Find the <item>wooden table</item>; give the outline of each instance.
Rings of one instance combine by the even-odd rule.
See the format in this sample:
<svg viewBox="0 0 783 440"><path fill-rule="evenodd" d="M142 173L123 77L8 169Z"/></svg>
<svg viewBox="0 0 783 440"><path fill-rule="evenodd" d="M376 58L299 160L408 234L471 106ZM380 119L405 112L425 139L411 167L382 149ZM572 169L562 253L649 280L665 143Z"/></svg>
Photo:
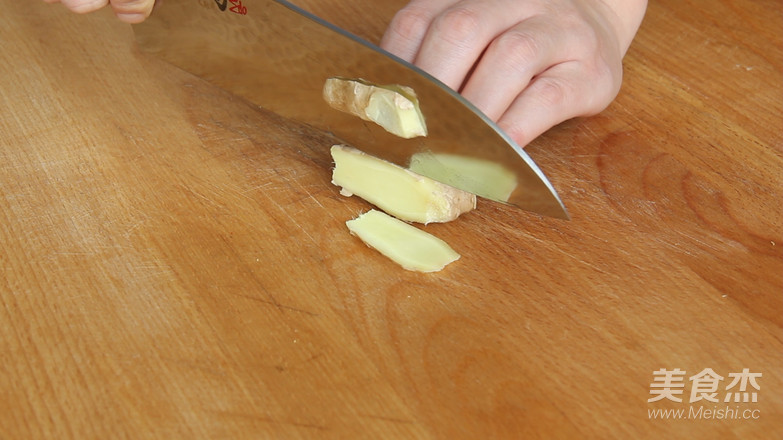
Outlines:
<svg viewBox="0 0 783 440"><path fill-rule="evenodd" d="M626 81L617 101L599 116L562 123L527 148L558 190L573 217L570 222L544 218L486 201L456 222L426 227L462 253L462 259L438 274L405 272L349 235L343 223L369 207L359 199L342 197L330 182L329 137L254 107L134 49L132 31L106 11L82 17L39 1L0 0L0 435L1 439L44 438L405 438L481 439L510 438L780 438L783 433L783 36L783 5L777 1L654 1L626 61ZM376 40L397 6L393 2L367 12L347 2L324 10L361 35ZM684 388L667 396L662 369Z"/></svg>

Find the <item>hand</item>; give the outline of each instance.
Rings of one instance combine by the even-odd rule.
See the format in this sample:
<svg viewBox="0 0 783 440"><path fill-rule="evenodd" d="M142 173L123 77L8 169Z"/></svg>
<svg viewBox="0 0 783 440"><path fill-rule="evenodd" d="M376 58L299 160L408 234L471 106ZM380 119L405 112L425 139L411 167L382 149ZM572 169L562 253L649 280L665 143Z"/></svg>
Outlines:
<svg viewBox="0 0 783 440"><path fill-rule="evenodd" d="M394 17L381 42L381 47L425 70L461 94L494 121L522 147L556 124L574 117L593 115L603 110L617 96L622 80L622 60L640 24L646 8L646 0L413 0Z"/></svg>
<svg viewBox="0 0 783 440"><path fill-rule="evenodd" d="M43 0L48 3L61 3L73 12L82 13L87 13L95 11L104 7L110 4L115 13L120 20L129 23L137 23L141 22L147 18L152 10L155 0Z"/></svg>

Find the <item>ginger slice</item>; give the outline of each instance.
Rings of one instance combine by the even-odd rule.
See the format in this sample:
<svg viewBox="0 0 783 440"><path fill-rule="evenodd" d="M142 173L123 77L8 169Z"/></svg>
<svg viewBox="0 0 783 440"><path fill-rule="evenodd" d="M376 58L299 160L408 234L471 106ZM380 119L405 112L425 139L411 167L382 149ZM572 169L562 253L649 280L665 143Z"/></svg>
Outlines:
<svg viewBox="0 0 783 440"><path fill-rule="evenodd" d="M352 114L365 120L374 122L389 132L403 138L409 139L415 137L427 135L427 127L419 106L415 91L408 87L396 85L375 85L360 79L350 79L336 77L327 79L324 85L323 92L324 100L332 107L338 110Z"/></svg>
<svg viewBox="0 0 783 440"><path fill-rule="evenodd" d="M442 240L418 228L379 211L373 209L345 223L352 234L357 236L370 247L375 249L407 270L422 272L436 272L441 270L447 265L460 258L460 255Z"/></svg>
<svg viewBox="0 0 783 440"><path fill-rule="evenodd" d="M367 201L389 214L406 221L424 223L452 221L462 214L476 208L476 196L472 194L417 174L394 164L367 154L348 146L336 145L331 148L331 154L335 163L332 179L333 184L342 187L341 194L350 196L354 194Z"/></svg>

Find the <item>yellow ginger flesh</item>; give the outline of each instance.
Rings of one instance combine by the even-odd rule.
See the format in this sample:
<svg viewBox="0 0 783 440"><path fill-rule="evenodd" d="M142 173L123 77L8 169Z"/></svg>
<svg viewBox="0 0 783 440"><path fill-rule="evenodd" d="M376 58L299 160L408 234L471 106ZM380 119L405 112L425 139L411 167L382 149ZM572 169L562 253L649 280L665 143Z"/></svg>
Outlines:
<svg viewBox="0 0 783 440"><path fill-rule="evenodd" d="M350 231L370 247L375 249L407 270L422 272L436 272L441 270L447 265L460 258L460 255L442 240L409 224L376 210L371 210L354 219L345 222Z"/></svg>
<svg viewBox="0 0 783 440"><path fill-rule="evenodd" d="M348 79L335 77L326 80L323 90L323 98L333 108L359 117L365 120L374 122L389 132L406 139L427 135L427 127L419 106L415 92L411 88L397 85L375 85L360 79Z"/></svg>
<svg viewBox="0 0 783 440"><path fill-rule="evenodd" d="M405 221L424 223L452 221L462 214L476 208L476 196L472 194L417 174L391 163L343 145L336 145L330 150L335 163L332 179L333 184L342 187L341 194L349 196L354 194L371 203L385 212Z"/></svg>

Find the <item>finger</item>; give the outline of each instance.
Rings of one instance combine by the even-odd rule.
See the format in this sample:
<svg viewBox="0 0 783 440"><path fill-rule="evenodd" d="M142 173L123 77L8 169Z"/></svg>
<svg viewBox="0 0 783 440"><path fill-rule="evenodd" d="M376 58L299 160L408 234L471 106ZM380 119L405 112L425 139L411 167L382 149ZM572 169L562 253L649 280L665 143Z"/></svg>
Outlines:
<svg viewBox="0 0 783 440"><path fill-rule="evenodd" d="M410 3L396 13L385 32L380 43L380 47L407 61L412 62L418 52L422 42L432 21L438 13L457 2L459 0L412 0Z"/></svg>
<svg viewBox="0 0 783 440"><path fill-rule="evenodd" d="M568 60L573 48L580 46L580 41L569 32L557 32L555 24L545 18L533 17L522 22L503 33L492 41L471 74L462 91L463 96L475 105L491 119L497 121L520 93L527 87L533 77L552 66Z"/></svg>
<svg viewBox="0 0 783 440"><path fill-rule="evenodd" d="M516 24L542 13L545 8L538 2L520 2L516 0L491 0L491 5L485 0L462 0L442 13L434 19L424 39L414 63L455 90L461 90L465 80L490 43L497 37Z"/></svg>
<svg viewBox="0 0 783 440"><path fill-rule="evenodd" d="M102 8L108 4L108 0L61 0L60 2L67 8L72 11L80 14L93 12L98 10Z"/></svg>
<svg viewBox="0 0 783 440"><path fill-rule="evenodd" d="M597 113L606 108L618 93L622 73L609 71L609 67L589 67L580 62L572 61L553 66L532 80L528 86L515 100L498 121L498 125L521 146L524 146L550 128L564 121L579 116L589 116Z"/></svg>
<svg viewBox="0 0 783 440"><path fill-rule="evenodd" d="M111 0L111 5L117 17L122 21L133 24L143 22L150 14L156 0Z"/></svg>
<svg viewBox="0 0 783 440"><path fill-rule="evenodd" d="M414 60L415 64L455 90L459 90L468 74L487 46L494 38L519 20L520 16L496 12L505 9L496 7L488 8L481 0L464 0L445 10L433 20Z"/></svg>

